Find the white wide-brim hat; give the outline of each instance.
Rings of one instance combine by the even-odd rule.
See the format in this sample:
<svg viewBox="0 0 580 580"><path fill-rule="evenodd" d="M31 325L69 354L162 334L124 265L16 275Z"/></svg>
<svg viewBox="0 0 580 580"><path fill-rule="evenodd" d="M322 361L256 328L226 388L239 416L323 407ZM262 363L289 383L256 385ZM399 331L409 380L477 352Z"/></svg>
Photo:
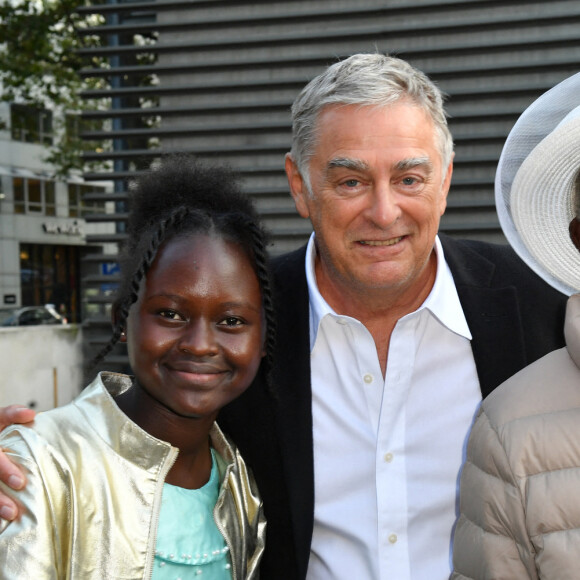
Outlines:
<svg viewBox="0 0 580 580"><path fill-rule="evenodd" d="M499 161L495 182L496 206L501 227L509 243L530 268L555 288L568 295L580 292L580 252L571 241L569 234L569 223L576 215L575 201L580 164L580 72L562 82L544 94L525 110L509 134Z"/></svg>

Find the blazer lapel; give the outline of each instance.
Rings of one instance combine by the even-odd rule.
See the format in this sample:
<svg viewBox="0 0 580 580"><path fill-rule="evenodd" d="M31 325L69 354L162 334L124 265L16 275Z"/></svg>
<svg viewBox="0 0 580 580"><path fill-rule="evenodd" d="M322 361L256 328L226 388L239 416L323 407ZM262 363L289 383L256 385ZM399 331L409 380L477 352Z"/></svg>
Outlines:
<svg viewBox="0 0 580 580"><path fill-rule="evenodd" d="M493 287L494 264L466 245L440 234L446 260L452 272L464 313L473 337L472 348L483 397L487 396L493 389L524 366L526 362L524 357L525 347L517 294L514 286L504 284L500 287Z"/></svg>
<svg viewBox="0 0 580 580"><path fill-rule="evenodd" d="M273 375L274 388L278 394L276 420L285 478L288 491L297 555L299 577L305 577L309 560L314 514L314 478L310 368L309 299L305 271L305 247L277 260L274 269L276 289L276 308L280 322L276 350L276 368Z"/></svg>

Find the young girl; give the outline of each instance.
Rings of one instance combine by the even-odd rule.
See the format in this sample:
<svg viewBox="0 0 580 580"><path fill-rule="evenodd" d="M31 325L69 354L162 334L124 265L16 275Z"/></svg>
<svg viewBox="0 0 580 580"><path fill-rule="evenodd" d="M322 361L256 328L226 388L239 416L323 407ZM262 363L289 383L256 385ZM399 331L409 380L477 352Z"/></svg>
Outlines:
<svg viewBox="0 0 580 580"><path fill-rule="evenodd" d="M15 425L2 433L0 443L24 468L29 483L21 492L13 492L22 506L22 517L5 525L0 534L0 578L116 578L189 578L236 579L257 578L259 563L264 547L265 527L261 501L253 479L236 449L224 436L215 422L219 409L241 394L252 382L272 342L272 303L266 263L265 237L253 207L230 174L222 168L208 168L179 157L146 174L132 192L128 242L122 270L123 276L114 310L114 333L101 358L119 341L126 342L133 376L102 372L71 404L42 414L27 426Z"/></svg>

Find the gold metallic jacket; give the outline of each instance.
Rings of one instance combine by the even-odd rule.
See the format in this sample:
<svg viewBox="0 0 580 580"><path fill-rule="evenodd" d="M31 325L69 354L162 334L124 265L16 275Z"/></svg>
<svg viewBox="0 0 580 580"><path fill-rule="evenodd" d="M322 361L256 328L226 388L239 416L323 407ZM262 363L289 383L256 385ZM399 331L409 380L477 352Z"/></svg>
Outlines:
<svg viewBox="0 0 580 580"><path fill-rule="evenodd" d="M20 520L10 523L0 520L0 579L36 579L150 579L152 572L158 519L165 476L177 457L178 449L149 435L126 417L117 406L113 397L132 387L130 376L102 372L72 403L37 416L36 420L26 426L15 425L5 430L0 437L0 445L25 468L29 484L22 492L8 492L24 506ZM211 432L212 445L219 454L218 464L221 486L213 516L230 549L233 579L258 579L259 563L264 547L265 525L261 501L254 480L239 454L215 424Z"/></svg>

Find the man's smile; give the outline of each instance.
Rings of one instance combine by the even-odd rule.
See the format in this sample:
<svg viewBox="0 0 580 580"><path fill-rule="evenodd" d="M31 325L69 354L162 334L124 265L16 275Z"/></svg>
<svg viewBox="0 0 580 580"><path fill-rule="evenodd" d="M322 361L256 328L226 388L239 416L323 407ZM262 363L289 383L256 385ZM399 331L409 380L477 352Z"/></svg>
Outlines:
<svg viewBox="0 0 580 580"><path fill-rule="evenodd" d="M396 238L392 238L388 240L362 240L358 243L365 245L372 246L390 246L395 244L399 242L404 238L401 236Z"/></svg>

